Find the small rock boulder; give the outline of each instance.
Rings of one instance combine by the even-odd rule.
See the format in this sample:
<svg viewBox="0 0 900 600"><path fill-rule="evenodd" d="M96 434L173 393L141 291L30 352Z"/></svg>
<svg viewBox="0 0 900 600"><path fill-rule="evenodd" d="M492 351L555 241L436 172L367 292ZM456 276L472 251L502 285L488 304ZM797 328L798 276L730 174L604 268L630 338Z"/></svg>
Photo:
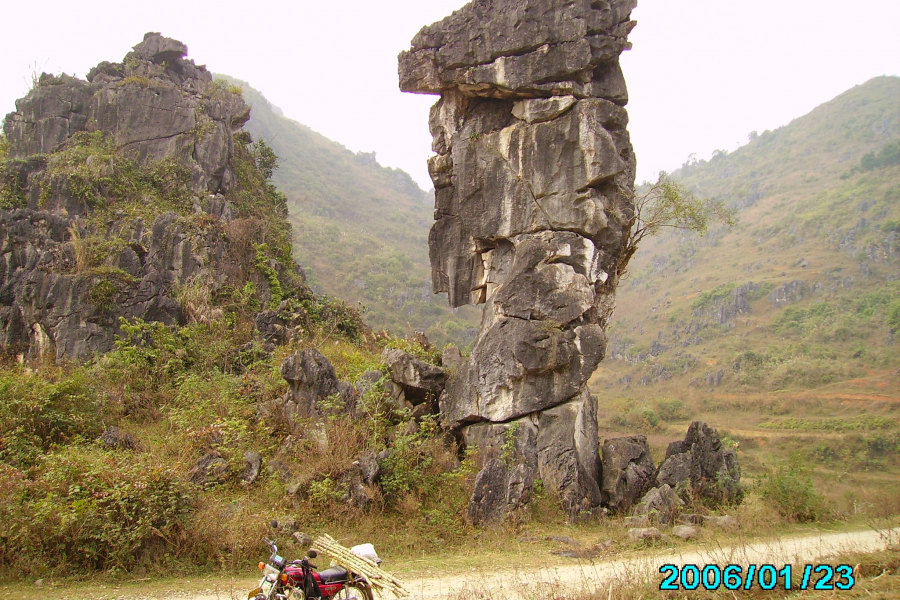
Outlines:
<svg viewBox="0 0 900 600"><path fill-rule="evenodd" d="M702 524L729 531L734 531L740 529L740 523L736 518L728 515L722 516L705 516Z"/></svg>
<svg viewBox="0 0 900 600"><path fill-rule="evenodd" d="M189 471L190 481L196 485L206 487L214 485L223 481L228 472L229 464L218 452L212 452L199 459L193 468Z"/></svg>
<svg viewBox="0 0 900 600"><path fill-rule="evenodd" d="M661 539L662 535L659 529L655 527L650 527L646 528L633 528L628 531L629 538L635 541L657 541Z"/></svg>
<svg viewBox="0 0 900 600"><path fill-rule="evenodd" d="M674 536L684 540L692 540L696 538L698 534L698 530L692 526L684 525L680 525L673 527L672 532Z"/></svg>
<svg viewBox="0 0 900 600"><path fill-rule="evenodd" d="M117 427L111 426L102 434L99 440L107 450L117 449L122 450L137 451L140 447L139 442L131 435Z"/></svg>
<svg viewBox="0 0 900 600"><path fill-rule="evenodd" d="M602 451L602 462L601 493L603 504L614 512L628 512L653 486L656 469L652 459L646 437L641 435L604 440Z"/></svg>
<svg viewBox="0 0 900 600"><path fill-rule="evenodd" d="M244 453L244 468L240 477L240 478L243 483L248 485L254 482L257 478L260 472L262 465L262 457L258 452L252 451Z"/></svg>
<svg viewBox="0 0 900 600"><path fill-rule="evenodd" d="M697 514L685 514L678 517L678 522L685 525L702 525L704 520L704 516Z"/></svg>
<svg viewBox="0 0 900 600"><path fill-rule="evenodd" d="M436 401L440 396L446 384L447 378L446 372L440 368L399 349L385 348L382 354L382 360L388 368L391 380L402 389L406 400L415 406L430 401Z"/></svg>
<svg viewBox="0 0 900 600"><path fill-rule="evenodd" d="M677 514L684 505L684 503L670 486L666 485L659 486L661 487L651 489L642 499L640 503L636 505L633 511L633 516L646 516L650 522L665 524L670 524L675 521Z"/></svg>

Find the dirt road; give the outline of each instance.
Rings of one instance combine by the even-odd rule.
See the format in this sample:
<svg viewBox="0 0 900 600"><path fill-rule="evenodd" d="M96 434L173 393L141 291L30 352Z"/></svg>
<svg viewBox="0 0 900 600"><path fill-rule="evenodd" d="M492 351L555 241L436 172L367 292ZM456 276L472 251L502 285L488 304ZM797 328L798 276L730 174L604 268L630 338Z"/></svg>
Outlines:
<svg viewBox="0 0 900 600"><path fill-rule="evenodd" d="M729 564L747 565L753 563L792 564L801 564L825 558L843 551L874 551L884 549L891 538L895 543L900 535L899 528L888 532L866 531L785 538L772 542L761 542L740 546L709 548L687 552L671 550L630 558L584 564L525 572L507 571L458 575L437 579L427 579L409 582L407 586L417 600L463 597L466 590L490 588L492 600L519 600L523 598L540 596L528 592L549 584L571 587L574 591L595 589L599 584L639 577L662 581L659 569L663 564L674 564L678 566L716 564L723 567Z"/></svg>
<svg viewBox="0 0 900 600"><path fill-rule="evenodd" d="M406 580L406 584L412 595L411 600L451 600L473 597L484 598L489 596L490 600L520 600L524 598L546 596L540 589L549 585L567 588L575 592L591 590L610 581L622 581L639 577L661 582L659 569L663 564L696 565L716 564L723 567L729 564L771 563L780 566L786 564L804 564L814 561L826 563L829 556L848 551L876 551L900 540L900 528L883 532L867 531L789 537L769 542L757 542L738 546L702 548L684 552L673 549L657 550L635 557L549 568L521 570L507 566L489 565L480 570L474 569L464 573L448 573L445 577ZM58 594L56 598L108 600L244 600L253 582L235 582L210 589L190 592L169 590L136 591L111 590L105 593L86 595Z"/></svg>

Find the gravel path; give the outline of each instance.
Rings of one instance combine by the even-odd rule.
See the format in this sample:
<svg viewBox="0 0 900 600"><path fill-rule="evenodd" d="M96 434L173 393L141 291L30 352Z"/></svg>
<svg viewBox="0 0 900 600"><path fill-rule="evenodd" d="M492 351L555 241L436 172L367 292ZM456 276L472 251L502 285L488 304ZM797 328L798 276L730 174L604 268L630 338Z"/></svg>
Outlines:
<svg viewBox="0 0 900 600"><path fill-rule="evenodd" d="M900 528L882 532L869 531L808 535L735 546L712 547L683 552L674 549L649 552L642 556L566 566L524 570L513 568L474 570L464 573L453 573L444 577L407 580L405 585L412 593L411 600L461 600L472 597L485 598L490 591L489 600L519 600L550 595L548 586L568 588L574 592L593 590L600 584L640 577L662 581L658 570L662 564L695 565L717 564L722 567L732 563L740 565L770 563L778 566L791 563L800 565L814 561L827 562L827 557L847 551L865 552L881 550L900 539ZM196 592L158 591L150 593L130 593L114 592L93 597L99 600L245 600L248 589L224 583L219 589ZM68 597L64 592L57 597Z"/></svg>

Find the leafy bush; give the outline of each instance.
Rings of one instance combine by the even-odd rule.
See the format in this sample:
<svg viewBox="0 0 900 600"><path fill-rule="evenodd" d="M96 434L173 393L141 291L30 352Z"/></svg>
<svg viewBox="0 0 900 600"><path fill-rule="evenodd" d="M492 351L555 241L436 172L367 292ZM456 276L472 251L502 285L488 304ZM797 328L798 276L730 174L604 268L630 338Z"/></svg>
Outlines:
<svg viewBox="0 0 900 600"><path fill-rule="evenodd" d="M768 503L782 516L792 521L799 522L812 522L824 517L826 510L825 499L816 490L811 480L807 469L797 457L787 463L777 466L768 473L763 475L756 486L756 490L764 500Z"/></svg>
<svg viewBox="0 0 900 600"><path fill-rule="evenodd" d="M80 439L96 438L104 429L103 419L110 412L104 402L97 397L91 388L89 375L84 369L78 369L71 373L60 371L39 374L17 370L0 374L0 460L16 467L24 469L35 465L40 455L53 445L71 443Z"/></svg>
<svg viewBox="0 0 900 600"><path fill-rule="evenodd" d="M700 310L713 305L728 297L737 286L735 283L728 283L719 286L711 290L702 293L692 302L692 308L696 310Z"/></svg>
<svg viewBox="0 0 900 600"><path fill-rule="evenodd" d="M682 401L675 399L663 399L657 402L657 411L660 418L665 421L673 421L684 420L690 418L690 413L686 410Z"/></svg>
<svg viewBox="0 0 900 600"><path fill-rule="evenodd" d="M793 334L804 335L823 326L832 322L836 312L832 305L823 302L814 304L806 309L794 306L786 307L776 318L774 324L776 331L783 334Z"/></svg>
<svg viewBox="0 0 900 600"><path fill-rule="evenodd" d="M896 165L900 165L900 142L892 142L885 145L878 153L870 152L863 156L859 165L852 170L855 172L865 172Z"/></svg>
<svg viewBox="0 0 900 600"><path fill-rule="evenodd" d="M887 326L893 331L900 331L900 300L895 300L890 306L887 317Z"/></svg>
<svg viewBox="0 0 900 600"><path fill-rule="evenodd" d="M390 454L383 466L384 471L380 479L382 489L389 504L396 505L405 495L414 493L426 494L437 489L442 475L448 470L434 458L443 453L445 442L440 433L436 417L423 419L418 432L398 437L393 446Z"/></svg>
<svg viewBox="0 0 900 600"><path fill-rule="evenodd" d="M612 416L609 420L609 425L613 428L623 431L629 431L650 432L658 429L660 422L660 418L654 410L648 407L642 408L625 408L622 413Z"/></svg>
<svg viewBox="0 0 900 600"><path fill-rule="evenodd" d="M193 509L191 496L185 484L172 472L154 463L152 457L147 461L134 461L130 456L103 452L95 448L85 449L69 448L45 457L41 462L37 477L29 481L14 471L0 468L0 563L14 571L36 574L64 569L66 574L119 568L128 569L143 563L149 566L173 554L178 543L185 534L185 524Z"/></svg>
<svg viewBox="0 0 900 600"><path fill-rule="evenodd" d="M173 158L167 158L152 164L143 166L119 154L113 138L105 136L101 131L75 133L66 143L64 149L49 155L47 175L42 184L41 200L48 201L55 181L63 183L71 194L91 207L102 209L116 206L117 210L124 206L145 216L152 216L169 209L182 214L189 214L191 210L190 172Z"/></svg>

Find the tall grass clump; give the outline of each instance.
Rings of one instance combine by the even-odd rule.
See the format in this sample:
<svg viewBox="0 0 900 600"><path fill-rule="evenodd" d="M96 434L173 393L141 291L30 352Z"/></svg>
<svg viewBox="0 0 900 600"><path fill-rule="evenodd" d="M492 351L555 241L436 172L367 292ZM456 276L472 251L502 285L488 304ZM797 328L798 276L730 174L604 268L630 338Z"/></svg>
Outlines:
<svg viewBox="0 0 900 600"><path fill-rule="evenodd" d="M825 517L827 513L826 501L822 495L816 490L808 471L799 458L795 457L787 462L776 466L760 478L755 489L766 503L783 517L791 521L800 523L817 521Z"/></svg>

